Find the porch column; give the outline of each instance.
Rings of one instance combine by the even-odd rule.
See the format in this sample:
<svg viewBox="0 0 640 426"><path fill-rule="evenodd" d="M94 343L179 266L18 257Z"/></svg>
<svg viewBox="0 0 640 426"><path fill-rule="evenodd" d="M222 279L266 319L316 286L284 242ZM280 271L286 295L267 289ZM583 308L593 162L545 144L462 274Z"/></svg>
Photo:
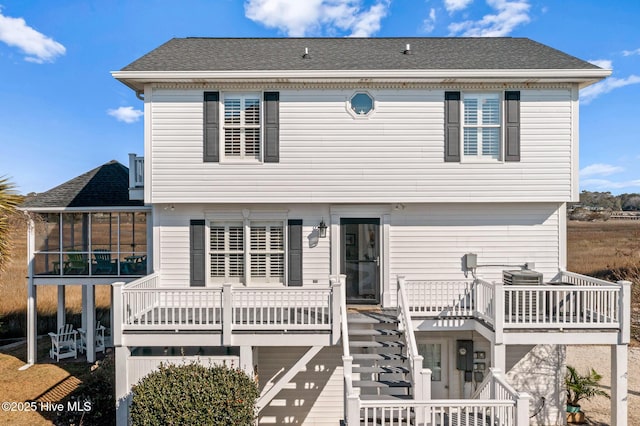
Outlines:
<svg viewBox="0 0 640 426"><path fill-rule="evenodd" d="M56 331L64 326L66 322L66 318L65 287L64 285L57 285L57 296L58 300L57 313L57 327Z"/></svg>
<svg viewBox="0 0 640 426"><path fill-rule="evenodd" d="M253 369L253 350L252 346L240 346L240 367L249 377L253 377L254 370Z"/></svg>
<svg viewBox="0 0 640 426"><path fill-rule="evenodd" d="M628 406L628 344L611 345L611 425L627 426Z"/></svg>
<svg viewBox="0 0 640 426"><path fill-rule="evenodd" d="M120 426L124 426L128 425L128 409L130 394L129 396L128 369L127 361L130 354L129 348L125 346L115 346L115 388L116 410L116 425Z"/></svg>
<svg viewBox="0 0 640 426"><path fill-rule="evenodd" d="M86 318L86 352L87 362L91 363L95 362L96 357L95 350L95 333L96 329L95 314L95 288L93 284L82 287L86 289L86 303L83 303L83 306L86 306L86 315L83 309L83 314Z"/></svg>
<svg viewBox="0 0 640 426"><path fill-rule="evenodd" d="M33 278L30 274L28 285L27 312L27 364L35 364L37 360L37 288L33 283Z"/></svg>
<svg viewBox="0 0 640 426"><path fill-rule="evenodd" d="M34 228L35 230L33 219L29 218L27 226L28 230L27 235L28 274L27 315L27 363L30 365L36 363L37 359L37 288L34 283L34 266L35 262L34 257L35 237Z"/></svg>

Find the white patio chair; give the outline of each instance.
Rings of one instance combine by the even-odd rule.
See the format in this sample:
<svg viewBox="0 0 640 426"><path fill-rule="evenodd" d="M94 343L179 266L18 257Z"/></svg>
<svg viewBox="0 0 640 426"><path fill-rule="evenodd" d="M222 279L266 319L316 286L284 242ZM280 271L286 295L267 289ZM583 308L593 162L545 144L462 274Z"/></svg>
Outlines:
<svg viewBox="0 0 640 426"><path fill-rule="evenodd" d="M48 334L51 339L51 348L49 353L50 357L58 362L62 359L72 357L77 358L77 336L78 332L74 330L72 324L65 324L63 327L59 328L57 333L49 332Z"/></svg>
<svg viewBox="0 0 640 426"><path fill-rule="evenodd" d="M105 349L105 339L104 335L106 328L98 321L96 325L95 336L94 334L95 342L95 352L103 352ZM86 351L87 343L86 332L83 328L79 328L80 338L79 349L82 354Z"/></svg>

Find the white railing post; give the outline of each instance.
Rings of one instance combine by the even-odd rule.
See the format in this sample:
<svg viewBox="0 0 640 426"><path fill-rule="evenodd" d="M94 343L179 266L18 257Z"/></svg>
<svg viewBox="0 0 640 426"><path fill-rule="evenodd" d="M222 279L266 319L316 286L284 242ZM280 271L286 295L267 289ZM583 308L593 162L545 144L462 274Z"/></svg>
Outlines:
<svg viewBox="0 0 640 426"><path fill-rule="evenodd" d="M620 330L619 337L619 344L628 344L630 341L631 308L631 290L632 283L629 281L618 281L617 284L620 285L620 289L618 303L618 318Z"/></svg>
<svg viewBox="0 0 640 426"><path fill-rule="evenodd" d="M136 185L136 178L135 180L136 172L136 154L134 153L130 153L128 154L129 158L129 188L134 188Z"/></svg>
<svg viewBox="0 0 640 426"><path fill-rule="evenodd" d="M493 288L494 310L495 324L494 322L495 338L495 344L503 344L503 334L505 319L505 296L504 287L503 283L499 283L493 282Z"/></svg>
<svg viewBox="0 0 640 426"><path fill-rule="evenodd" d="M123 311L124 306L123 301L123 295L122 290L123 282L117 282L112 284L113 292L113 307L112 305L114 323L111 325L113 342L114 347L122 346L122 331L124 327L123 323L125 320L126 316Z"/></svg>
<svg viewBox="0 0 640 426"><path fill-rule="evenodd" d="M358 394L359 393L355 392L347 396L347 410L346 422L347 426L360 426L360 399Z"/></svg>
<svg viewBox="0 0 640 426"><path fill-rule="evenodd" d="M232 339L232 315L234 308L233 304L232 283L223 283L222 302L221 306L222 310L222 342L223 346L230 346Z"/></svg>
<svg viewBox="0 0 640 426"><path fill-rule="evenodd" d="M529 426L529 408L531 397L527 392L518 392L516 399L516 426Z"/></svg>
<svg viewBox="0 0 640 426"><path fill-rule="evenodd" d="M334 278L330 278L331 288L331 316L332 344L336 345L340 339L341 321L346 321L346 318L341 318L341 308L342 290L343 286L342 283Z"/></svg>

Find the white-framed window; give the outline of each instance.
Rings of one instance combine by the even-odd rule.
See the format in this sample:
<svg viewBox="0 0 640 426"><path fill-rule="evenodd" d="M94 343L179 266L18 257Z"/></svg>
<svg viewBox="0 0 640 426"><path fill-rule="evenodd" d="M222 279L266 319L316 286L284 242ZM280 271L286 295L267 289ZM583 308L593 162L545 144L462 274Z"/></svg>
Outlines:
<svg viewBox="0 0 640 426"><path fill-rule="evenodd" d="M223 143L222 152L224 159L247 160L261 161L261 136L262 132L261 128L262 118L260 95L259 93L224 93L222 103L223 126L222 127L222 137Z"/></svg>
<svg viewBox="0 0 640 426"><path fill-rule="evenodd" d="M352 93L352 95L347 99L346 106L347 112L356 119L366 119L375 112L375 100L373 96L367 92L363 91Z"/></svg>
<svg viewBox="0 0 640 426"><path fill-rule="evenodd" d="M462 151L464 159L493 160L501 160L501 123L502 119L501 108L501 95L498 93L464 93L462 97Z"/></svg>
<svg viewBox="0 0 640 426"><path fill-rule="evenodd" d="M210 227L210 236L209 240L210 256L210 275L213 282L244 282L245 271L244 240L244 227L242 222L236 223L212 223Z"/></svg>
<svg viewBox="0 0 640 426"><path fill-rule="evenodd" d="M252 223L250 227L250 272L252 281L280 283L284 281L285 255L284 228L282 223Z"/></svg>
<svg viewBox="0 0 640 426"><path fill-rule="evenodd" d="M285 230L284 221L253 221L246 220L225 222L211 221L209 225L209 265L210 279L212 283L222 283L226 282L259 284L263 283L278 284L284 283L285 277Z"/></svg>

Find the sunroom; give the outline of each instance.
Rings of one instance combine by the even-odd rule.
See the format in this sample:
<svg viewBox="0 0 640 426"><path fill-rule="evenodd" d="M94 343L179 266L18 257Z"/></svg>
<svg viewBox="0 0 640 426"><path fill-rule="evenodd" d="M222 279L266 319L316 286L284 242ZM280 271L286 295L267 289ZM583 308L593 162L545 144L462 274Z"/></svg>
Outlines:
<svg viewBox="0 0 640 426"><path fill-rule="evenodd" d="M96 334L102 332L102 326L96 323L95 300L95 285L110 285L116 281L129 282L151 272L151 233L150 209L138 200L129 200L129 173L127 168L115 161L111 161L48 191L28 197L20 208L29 216L28 239L28 294L27 313L28 365L36 363L37 321L37 286L57 286L57 330L39 330L56 334L61 329L68 329L65 301L65 286L77 285L82 287L82 323L78 325L78 347L85 350L88 363L95 361L96 349L105 349ZM113 309L111 309L110 324L113 324Z"/></svg>

